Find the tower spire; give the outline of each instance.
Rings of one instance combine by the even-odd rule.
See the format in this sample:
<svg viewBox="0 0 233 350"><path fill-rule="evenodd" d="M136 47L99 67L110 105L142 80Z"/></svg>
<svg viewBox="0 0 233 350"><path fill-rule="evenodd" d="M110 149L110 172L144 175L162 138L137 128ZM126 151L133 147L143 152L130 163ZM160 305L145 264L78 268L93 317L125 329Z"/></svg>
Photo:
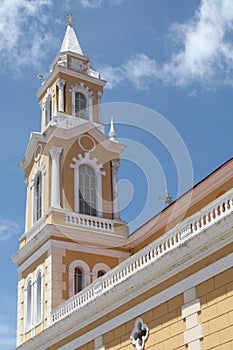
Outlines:
<svg viewBox="0 0 233 350"><path fill-rule="evenodd" d="M73 22L74 18L73 18L71 13L70 13L65 16L67 19L67 28L65 34L60 51L60 53L66 52L70 52L84 56L82 55L84 55L78 40L77 36L73 27Z"/></svg>

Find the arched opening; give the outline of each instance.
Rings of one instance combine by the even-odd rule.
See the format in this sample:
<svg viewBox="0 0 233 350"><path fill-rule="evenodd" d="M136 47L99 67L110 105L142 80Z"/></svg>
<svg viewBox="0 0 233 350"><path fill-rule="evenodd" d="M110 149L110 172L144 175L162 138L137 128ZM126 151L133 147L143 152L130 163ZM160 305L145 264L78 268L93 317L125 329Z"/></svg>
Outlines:
<svg viewBox="0 0 233 350"><path fill-rule="evenodd" d="M96 176L95 172L93 168L87 165L80 165L79 170L79 209L80 213L88 215L96 216L97 212L96 207Z"/></svg>
<svg viewBox="0 0 233 350"><path fill-rule="evenodd" d="M84 280L84 275L83 271L80 267L76 267L74 271L74 294L76 294L81 291L84 287L84 283L83 278Z"/></svg>
<svg viewBox="0 0 233 350"><path fill-rule="evenodd" d="M87 102L86 98L83 93L77 92L75 94L75 116L78 117L85 119L88 119L88 114L86 109L87 107Z"/></svg>
<svg viewBox="0 0 233 350"><path fill-rule="evenodd" d="M97 273L97 278L101 277L105 275L106 271L102 270L99 270Z"/></svg>
<svg viewBox="0 0 233 350"><path fill-rule="evenodd" d="M30 278L27 283L26 290L26 301L25 305L26 309L26 322L25 326L26 330L27 330L31 329L32 325L32 282Z"/></svg>
<svg viewBox="0 0 233 350"><path fill-rule="evenodd" d="M46 100L45 113L45 125L48 125L52 118L52 96L49 94Z"/></svg>
<svg viewBox="0 0 233 350"><path fill-rule="evenodd" d="M42 176L41 172L39 172L36 177L34 184L34 208L33 219L34 223L38 221L42 216Z"/></svg>
<svg viewBox="0 0 233 350"><path fill-rule="evenodd" d="M42 273L43 272L39 271L37 277L36 285L37 289L36 290L36 322L39 323L42 321L42 291L43 293L42 286Z"/></svg>

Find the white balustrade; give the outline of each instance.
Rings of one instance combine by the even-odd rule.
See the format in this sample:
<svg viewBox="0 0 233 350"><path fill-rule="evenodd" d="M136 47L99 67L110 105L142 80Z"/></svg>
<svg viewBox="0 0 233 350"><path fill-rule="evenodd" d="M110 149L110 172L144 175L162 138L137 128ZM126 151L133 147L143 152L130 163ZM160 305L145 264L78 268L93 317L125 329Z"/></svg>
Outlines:
<svg viewBox="0 0 233 350"><path fill-rule="evenodd" d="M208 205L192 216L186 219L170 231L137 253L133 255L90 285L80 292L68 300L52 312L52 323L55 323L74 311L80 308L98 296L103 294L150 264L180 245L185 243L190 237L198 234L202 231L211 226L233 212L233 190L232 189ZM70 215L69 220L70 223L76 222L76 218L80 218L78 214L76 215Z"/></svg>
<svg viewBox="0 0 233 350"><path fill-rule="evenodd" d="M31 240L46 226L46 222L44 218L41 219L35 223L31 229L32 230L29 230L26 234L26 243L27 243Z"/></svg>
<svg viewBox="0 0 233 350"><path fill-rule="evenodd" d="M65 214L65 220L66 224L69 224L88 228L114 232L114 225L113 221L106 219L101 218L92 216L79 214L73 213L69 213Z"/></svg>

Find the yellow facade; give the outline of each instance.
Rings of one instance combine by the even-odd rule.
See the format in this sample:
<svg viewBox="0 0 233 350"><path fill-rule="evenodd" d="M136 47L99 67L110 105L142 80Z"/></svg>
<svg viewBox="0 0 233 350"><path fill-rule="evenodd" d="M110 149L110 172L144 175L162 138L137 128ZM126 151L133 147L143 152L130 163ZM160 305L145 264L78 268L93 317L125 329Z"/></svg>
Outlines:
<svg viewBox="0 0 233 350"><path fill-rule="evenodd" d="M233 159L227 162L201 182L129 236L127 224L119 218L117 175L120 162L120 154L126 147L116 142L114 131L109 140L103 133L99 105L105 82L101 80L97 72L91 71L89 59L83 55L73 29L69 24L61 50L53 63L51 75L40 88L37 94L41 108L41 133L33 133L24 157L20 165L24 169L27 182L27 207L25 232L20 239L20 249L12 259L18 266L18 304L17 349L22 350L134 350L152 349L171 350L233 350L233 231L233 175Z"/></svg>

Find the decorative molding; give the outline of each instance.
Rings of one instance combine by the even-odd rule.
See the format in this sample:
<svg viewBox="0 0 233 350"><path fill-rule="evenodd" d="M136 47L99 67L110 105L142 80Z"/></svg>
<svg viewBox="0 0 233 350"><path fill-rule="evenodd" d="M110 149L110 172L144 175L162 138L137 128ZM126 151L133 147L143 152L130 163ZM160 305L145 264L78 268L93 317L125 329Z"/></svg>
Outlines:
<svg viewBox="0 0 233 350"><path fill-rule="evenodd" d="M81 260L74 260L69 266L69 295L71 298L74 294L75 296L74 283L74 277L75 269L76 267L80 267L83 271L84 273L83 280L84 284L84 288L90 284L90 268L87 263Z"/></svg>
<svg viewBox="0 0 233 350"><path fill-rule="evenodd" d="M66 68L61 66L57 66L53 71L46 81L39 89L37 92L37 97L40 99L43 94L53 81L59 72L66 74L68 76L76 78L80 80L84 79L83 78L83 73L81 73L66 69ZM101 79L98 79L89 75L86 75L85 78L86 81L102 87L106 84L106 81Z"/></svg>
<svg viewBox="0 0 233 350"><path fill-rule="evenodd" d="M82 150L84 150L86 152L90 152L94 151L96 147L96 143L94 139L89 135L81 135L78 139L78 144ZM91 140L91 141L93 145L90 149L85 148L82 144L82 140L83 141L86 139Z"/></svg>
<svg viewBox="0 0 233 350"><path fill-rule="evenodd" d="M120 165L119 162L113 161L111 161L112 180L112 185L113 209L113 218L116 219L120 220L120 207L119 199L118 180L118 173Z"/></svg>
<svg viewBox="0 0 233 350"><path fill-rule="evenodd" d="M61 186L60 181L60 156L62 152L63 149L58 147L53 146L49 151L52 161L52 166L51 185L51 207L56 208L61 208L60 197Z"/></svg>
<svg viewBox="0 0 233 350"><path fill-rule="evenodd" d="M64 87L66 83L66 80L59 78L56 83L56 84L58 87L58 111L64 112Z"/></svg>
<svg viewBox="0 0 233 350"><path fill-rule="evenodd" d="M182 307L182 316L186 323L186 327L187 329L184 333L184 344L189 347L187 348L190 350L201 350L201 340L203 337L203 329L201 324L199 323L198 314L201 310L201 305L200 301L196 296L196 289L197 288L193 287L183 292L185 293L184 294L184 301L185 303Z"/></svg>
<svg viewBox="0 0 233 350"><path fill-rule="evenodd" d="M74 169L74 188L75 194L74 199L75 203L75 212L79 213L79 166L83 164L85 164L89 166L94 169L96 176L96 187L97 185L96 194L96 199L97 213L98 217L102 217L102 176L106 175L105 171L101 171L101 168L103 168L103 165L97 163L97 158L90 158L90 154L89 152L85 152L85 156L83 158L82 154L78 154L78 159L74 157L72 161L75 162L70 164L70 167Z"/></svg>
<svg viewBox="0 0 233 350"><path fill-rule="evenodd" d="M78 84L71 85L69 91L71 92L72 102L72 114L75 118L76 117L75 112L75 94L78 92L82 93L85 97L87 102L86 110L85 108L84 112L88 113L88 119L89 121L93 121L93 109L92 107L93 93L89 88L88 86L85 86L84 82L81 82Z"/></svg>
<svg viewBox="0 0 233 350"><path fill-rule="evenodd" d="M92 279L93 281L97 279L98 277L98 272L100 271L104 271L106 273L110 271L111 269L107 264L103 263L99 263L95 265L92 270Z"/></svg>
<svg viewBox="0 0 233 350"><path fill-rule="evenodd" d="M228 217L227 227L232 227L232 218L231 214L233 210L232 195L232 191L228 191L231 193L218 198L218 202L214 201L214 207L218 209L212 220L212 230L209 222L203 221L203 226L198 227L197 231L194 231L191 237L189 236L184 239L180 239L179 231L173 230L132 256L102 277L98 287L98 295L103 295L125 281L129 281L132 285L136 275L138 280L136 284L137 290L139 287L139 274L142 274L143 287L146 291L149 286L144 282L145 277L143 271L147 271L148 285L164 280L175 274L179 269L187 267L192 263L199 261L226 244L233 241L232 231L225 232L224 226ZM70 299L53 312L53 322L56 322L88 303L98 296L95 293L95 282L80 293L75 296L76 300ZM151 272L155 267L156 265L156 272L153 273L153 282L148 275L151 266ZM203 217L203 213L209 212L205 208L198 213L199 217ZM218 221L218 229L216 232L216 224L213 228L213 226ZM177 250L182 251L182 255L178 255ZM221 228L220 219L223 225ZM226 220L221 220L224 216ZM220 209L225 207L224 211ZM131 290L131 298L133 290Z"/></svg>
<svg viewBox="0 0 233 350"><path fill-rule="evenodd" d="M149 328L148 327L141 318L137 318L135 322L133 331L132 332L130 337L131 343L135 346L136 350L143 350L145 345L145 341L147 340L149 332Z"/></svg>
<svg viewBox="0 0 233 350"><path fill-rule="evenodd" d="M71 225L84 227L88 229L91 229L103 231L108 231L113 232L115 231L114 227L114 223L112 220L104 219L97 217L97 218L93 216L81 214L73 213L67 213L65 216L65 223Z"/></svg>
<svg viewBox="0 0 233 350"><path fill-rule="evenodd" d="M32 201L31 212L32 222L30 223L32 227L37 222L43 217L44 213L44 187L45 187L44 183L45 181L44 180L46 172L46 168L45 164L41 161L40 161L38 162L37 162L35 167L34 169L34 173L32 177L30 187L32 190ZM41 192L42 190L41 197L41 215L39 219L39 220L36 221L36 219L34 215L35 207L35 199L34 201L35 195L35 182L40 172L41 174ZM28 204L27 202L27 206L28 208Z"/></svg>
<svg viewBox="0 0 233 350"><path fill-rule="evenodd" d="M31 180L30 187L31 189L34 185L34 184L36 177L39 172L41 172L43 178L44 175L45 177L46 172L46 168L45 164L41 161L37 162L35 167L34 169L34 173Z"/></svg>
<svg viewBox="0 0 233 350"><path fill-rule="evenodd" d="M141 314L146 312L167 301L185 291L232 267L233 263L233 252L227 256L219 260L177 283L128 310L88 332L65 345L58 348L58 350L69 350L72 348L78 348L92 340L96 339L99 335L106 333L131 320ZM40 334L34 339L23 344L18 350L36 350L40 348L52 346L58 342L69 336L74 332L80 329L80 324L82 324L82 328L107 314L126 302L124 297L125 293L125 290L121 288L121 296L118 303L112 300L108 302L106 295L100 296L97 304L96 299L92 305L92 312L90 317L86 320L84 309L80 310L69 317L62 320L59 324L53 325ZM111 292L108 297L112 296ZM81 319L84 315L84 320ZM77 323L77 316L79 321ZM61 328L63 331L61 334Z"/></svg>
<svg viewBox="0 0 233 350"><path fill-rule="evenodd" d="M72 69L80 70L83 71L84 69L84 64L82 60L76 59L72 57L70 59L70 65Z"/></svg>

